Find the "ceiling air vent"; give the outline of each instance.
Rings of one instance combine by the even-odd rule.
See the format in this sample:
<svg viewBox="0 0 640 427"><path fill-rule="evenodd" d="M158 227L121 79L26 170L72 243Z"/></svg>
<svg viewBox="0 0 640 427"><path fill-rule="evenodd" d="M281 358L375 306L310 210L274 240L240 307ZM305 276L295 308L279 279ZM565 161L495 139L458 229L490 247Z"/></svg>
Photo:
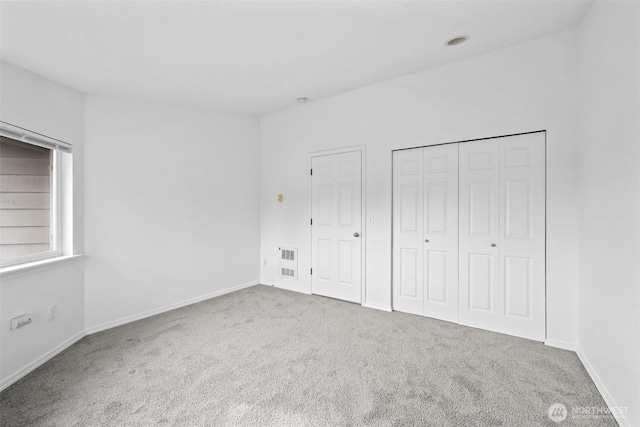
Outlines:
<svg viewBox="0 0 640 427"><path fill-rule="evenodd" d="M298 250L295 248L288 248L282 247L279 248L280 254L280 276L292 278L297 279L298 260Z"/></svg>

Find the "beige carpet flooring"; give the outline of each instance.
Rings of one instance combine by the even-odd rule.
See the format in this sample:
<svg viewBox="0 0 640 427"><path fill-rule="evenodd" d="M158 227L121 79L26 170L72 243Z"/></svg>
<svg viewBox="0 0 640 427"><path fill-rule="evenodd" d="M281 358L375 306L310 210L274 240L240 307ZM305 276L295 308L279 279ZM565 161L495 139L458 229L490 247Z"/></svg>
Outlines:
<svg viewBox="0 0 640 427"><path fill-rule="evenodd" d="M0 423L4 426L315 426L523 426L617 425L611 417L579 419L571 416L572 407L602 406L606 405L576 355L535 342L402 313L388 313L322 297L304 295L260 285L102 332L89 335L0 394ZM560 402L570 411L567 419L558 424L548 417L548 407Z"/></svg>

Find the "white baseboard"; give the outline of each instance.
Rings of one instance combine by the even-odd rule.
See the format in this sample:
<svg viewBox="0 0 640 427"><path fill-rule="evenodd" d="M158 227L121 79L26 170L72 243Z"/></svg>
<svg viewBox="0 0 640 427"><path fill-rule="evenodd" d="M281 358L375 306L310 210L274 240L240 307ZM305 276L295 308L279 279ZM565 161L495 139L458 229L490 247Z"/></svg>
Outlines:
<svg viewBox="0 0 640 427"><path fill-rule="evenodd" d="M577 352L578 348L577 344L568 343L563 341L553 340L549 340L549 339L544 341L544 345L551 347L570 351Z"/></svg>
<svg viewBox="0 0 640 427"><path fill-rule="evenodd" d="M311 295L313 293L308 289L303 289L280 283L273 282L266 280L261 280L261 284L281 289L302 293L307 295ZM392 312L392 307L379 304L371 303L363 303L362 306L368 308L379 310L387 312Z"/></svg>
<svg viewBox="0 0 640 427"><path fill-rule="evenodd" d="M261 280L260 283L277 288L301 293L308 295L312 295L311 294L310 290L283 284L269 281Z"/></svg>
<svg viewBox="0 0 640 427"><path fill-rule="evenodd" d="M379 304L371 303L363 303L362 306L368 308L385 311L386 312L392 312L392 308L389 306Z"/></svg>
<svg viewBox="0 0 640 427"><path fill-rule="evenodd" d="M7 377L0 382L0 391L5 389L43 364L58 354L77 342L85 336L85 331L81 331L59 345L47 352L30 363Z"/></svg>
<svg viewBox="0 0 640 427"><path fill-rule="evenodd" d="M611 408L617 408L618 406L607 389L597 373L584 353L578 348L577 354L587 372L593 381L608 407ZM620 427L632 427L624 415L617 414L613 414Z"/></svg>
<svg viewBox="0 0 640 427"><path fill-rule="evenodd" d="M159 314L196 303L236 291L253 286L258 285L260 281L253 281L222 290L216 291L208 294L193 298L169 305L134 315L125 317L120 319L108 322L95 326L87 328L85 331L87 335L92 334L119 326L139 320Z"/></svg>
<svg viewBox="0 0 640 427"><path fill-rule="evenodd" d="M274 282L269 281L265 280L262 280L261 278L260 283L263 285L268 286L275 287L278 285Z"/></svg>

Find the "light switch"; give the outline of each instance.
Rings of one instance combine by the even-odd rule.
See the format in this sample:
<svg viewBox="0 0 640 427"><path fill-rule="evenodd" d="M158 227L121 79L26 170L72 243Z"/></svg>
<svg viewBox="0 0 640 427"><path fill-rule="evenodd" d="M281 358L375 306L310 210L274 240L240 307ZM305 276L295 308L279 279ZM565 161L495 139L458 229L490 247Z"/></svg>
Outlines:
<svg viewBox="0 0 640 427"><path fill-rule="evenodd" d="M374 217L373 215L369 215L368 218L368 223L370 224L374 224Z"/></svg>

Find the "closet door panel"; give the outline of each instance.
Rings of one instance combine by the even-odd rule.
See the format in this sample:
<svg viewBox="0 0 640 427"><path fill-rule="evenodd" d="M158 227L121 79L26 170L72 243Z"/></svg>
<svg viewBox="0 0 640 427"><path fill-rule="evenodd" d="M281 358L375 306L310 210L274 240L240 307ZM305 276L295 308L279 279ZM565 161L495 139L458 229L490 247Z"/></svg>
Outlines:
<svg viewBox="0 0 640 427"><path fill-rule="evenodd" d="M424 181L425 189L424 220L425 227L424 236L424 312L426 316L454 322L458 322L458 143L424 148Z"/></svg>
<svg viewBox="0 0 640 427"><path fill-rule="evenodd" d="M459 323L465 325L496 331L500 329L499 289L499 144L496 139L461 143L459 147L459 258L459 278L460 282L459 293Z"/></svg>
<svg viewBox="0 0 640 427"><path fill-rule="evenodd" d="M423 242L424 224L423 220L424 188L424 168L423 149L413 149L393 152L393 309L399 311L423 315L424 286L423 280Z"/></svg>
<svg viewBox="0 0 640 427"><path fill-rule="evenodd" d="M502 332L540 341L545 340L545 141L543 132L500 138L500 240L499 245L501 258L500 281L501 296Z"/></svg>

